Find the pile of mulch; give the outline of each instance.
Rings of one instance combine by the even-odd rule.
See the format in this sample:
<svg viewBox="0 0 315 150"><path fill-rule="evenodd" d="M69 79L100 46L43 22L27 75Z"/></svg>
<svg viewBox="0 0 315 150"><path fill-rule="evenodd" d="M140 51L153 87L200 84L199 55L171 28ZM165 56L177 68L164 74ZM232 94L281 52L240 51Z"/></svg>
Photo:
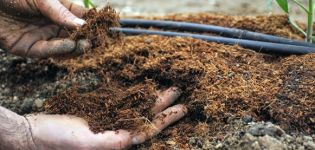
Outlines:
<svg viewBox="0 0 315 150"><path fill-rule="evenodd" d="M154 85L144 82L143 84L139 84L131 87L124 87L115 83L102 83L95 91L86 93L81 92L75 88L65 91L54 97L50 99L50 104L45 105L50 109L46 110L52 113L65 114L71 114L83 117L87 121L91 123L90 129L95 132L102 132L108 130L114 130L125 129L130 130L137 129L138 126L143 124L148 123L146 118L141 118L141 116L147 116L150 120L153 116L149 110L154 105L155 99L155 95L151 94L155 92Z"/></svg>
<svg viewBox="0 0 315 150"><path fill-rule="evenodd" d="M116 121L121 119L152 118L149 110L154 102L154 98L152 94L154 90L171 86L178 86L183 90L183 94L178 102L188 106L189 112L186 117L143 146L160 149L175 145L180 148L187 148L189 137L200 136L211 139L225 134L226 126L234 120L249 116L255 121L270 121L279 125L288 132L315 133L315 55L294 56L282 57L257 53L251 50L240 47L207 42L200 40L188 38L153 36L145 36L122 37L106 46L97 46L94 50L74 59L53 62L60 67L65 68L74 73L84 70L94 70L103 79L96 90L86 93L80 93L75 86L64 92L52 98L46 102L46 112L54 114L69 114L79 116L87 120L94 132L100 132L110 129L135 129L139 122L126 124ZM161 19L193 22L239 28L297 39L304 38L291 27L285 16L236 17L232 16L216 15L202 13L191 15L177 15L167 16Z"/></svg>

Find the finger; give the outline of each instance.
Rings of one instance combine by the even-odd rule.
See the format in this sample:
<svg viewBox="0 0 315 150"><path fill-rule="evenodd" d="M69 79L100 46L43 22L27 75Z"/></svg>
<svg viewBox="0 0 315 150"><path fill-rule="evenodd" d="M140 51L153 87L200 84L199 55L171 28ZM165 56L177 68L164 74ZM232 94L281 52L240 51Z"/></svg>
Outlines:
<svg viewBox="0 0 315 150"><path fill-rule="evenodd" d="M25 56L32 45L38 41L43 40L47 40L49 39L57 36L58 32L60 29L61 28L56 25L49 25L39 28L34 28L34 29L29 31L24 34L22 34L13 44L12 42L12 46L10 49L10 53L21 56Z"/></svg>
<svg viewBox="0 0 315 150"><path fill-rule="evenodd" d="M132 137L132 144L140 144L144 142L154 136L161 132L164 129L175 122L179 120L186 115L187 112L187 108L183 105L176 105L174 106L169 108L158 114L152 122L152 126L148 129L147 129L136 135Z"/></svg>
<svg viewBox="0 0 315 150"><path fill-rule="evenodd" d="M58 0L38 0L37 3L38 8L42 14L50 19L54 22L59 25L65 26L71 28L78 28L82 26L86 23L85 21L81 19L76 16L71 12Z"/></svg>
<svg viewBox="0 0 315 150"><path fill-rule="evenodd" d="M68 39L56 39L58 40L44 41L39 41L34 44L30 49L27 54L27 57L38 58L58 57L64 57L75 56L81 54L90 48L90 46L89 42L85 40L81 40L76 43L75 41Z"/></svg>
<svg viewBox="0 0 315 150"><path fill-rule="evenodd" d="M67 57L63 57L64 58L70 58L78 56L83 54L87 51L91 49L92 45L90 41L88 40L81 39L83 40L78 40L76 43L76 47L75 51L69 54L65 55ZM62 58L62 57L58 57L58 58Z"/></svg>
<svg viewBox="0 0 315 150"><path fill-rule="evenodd" d="M69 1L70 0L59 0L67 9L75 15L80 18L82 18L84 14L88 12L88 9L85 8L81 6Z"/></svg>
<svg viewBox="0 0 315 150"><path fill-rule="evenodd" d="M168 107L173 103L175 102L175 100L179 98L181 94L181 90L179 88L175 87L172 87L166 90L161 92L159 90L157 93L157 97L158 97L153 108L152 109L152 113L155 114L159 114L157 113L161 112Z"/></svg>
<svg viewBox="0 0 315 150"><path fill-rule="evenodd" d="M11 51L15 44L20 40L23 35L23 33L27 33L32 31L36 29L38 29L38 27L33 25L29 25L28 27L13 31L7 31L7 29L4 29L0 28L0 34L1 32L0 39L0 45L4 47L3 48Z"/></svg>

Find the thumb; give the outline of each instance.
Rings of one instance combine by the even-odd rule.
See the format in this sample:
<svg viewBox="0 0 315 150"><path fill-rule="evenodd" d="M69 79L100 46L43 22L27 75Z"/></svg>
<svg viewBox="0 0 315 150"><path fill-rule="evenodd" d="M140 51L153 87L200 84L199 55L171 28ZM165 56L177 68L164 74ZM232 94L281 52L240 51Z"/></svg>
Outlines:
<svg viewBox="0 0 315 150"><path fill-rule="evenodd" d="M37 6L40 11L43 15L47 17L54 22L59 25L64 26L71 28L78 28L85 24L86 22L83 20L79 18L72 13L71 13L69 9L68 9L58 0L38 0L37 2Z"/></svg>

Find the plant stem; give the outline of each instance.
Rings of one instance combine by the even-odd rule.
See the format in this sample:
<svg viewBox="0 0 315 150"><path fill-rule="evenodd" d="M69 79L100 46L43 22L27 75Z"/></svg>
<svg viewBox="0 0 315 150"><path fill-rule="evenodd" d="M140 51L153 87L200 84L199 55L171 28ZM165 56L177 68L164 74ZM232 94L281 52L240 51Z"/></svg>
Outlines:
<svg viewBox="0 0 315 150"><path fill-rule="evenodd" d="M301 9L307 13L308 13L307 7L306 9L303 5L303 4L296 0L293 0L293 2L297 4Z"/></svg>
<svg viewBox="0 0 315 150"><path fill-rule="evenodd" d="M307 30L307 34L306 41L312 43L313 39L313 17L314 9L313 0L309 0L309 3L308 6L309 4L308 17Z"/></svg>

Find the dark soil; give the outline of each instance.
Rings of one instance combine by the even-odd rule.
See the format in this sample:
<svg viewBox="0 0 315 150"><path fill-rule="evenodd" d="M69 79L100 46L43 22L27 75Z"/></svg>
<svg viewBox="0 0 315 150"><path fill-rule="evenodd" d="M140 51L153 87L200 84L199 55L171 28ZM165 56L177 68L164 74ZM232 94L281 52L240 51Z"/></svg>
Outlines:
<svg viewBox="0 0 315 150"><path fill-rule="evenodd" d="M93 131L98 132L110 129L136 129L138 125L146 122L137 122L138 118L151 118L149 111L156 97L152 94L155 89L161 89L171 86L179 86L183 91L183 95L177 103L187 104L189 111L188 115L177 123L164 131L158 136L137 148L166 149L176 146L181 149L192 148L190 141L192 137L200 137L211 141L224 139L234 121L248 117L255 121L268 121L281 126L287 133L310 134L315 134L315 54L300 56L278 57L259 53L237 46L230 46L188 38L181 38L154 36L144 36L122 37L115 40L104 39L107 35L103 34L109 26L118 24L114 23L97 25L89 23L87 27L82 29L84 34L77 33L76 38L90 38L94 44L94 50L79 57L68 60L56 60L52 61L53 66L61 70L66 69L71 73L64 79L59 78L60 82L76 79L78 74L84 74L91 71L98 79L92 88L79 84L69 84L67 90L59 92L45 102L45 112L53 114L69 114L82 117L88 121ZM236 17L232 16L216 15L202 13L191 15L177 15L167 16L161 19L185 21L239 28L296 39L303 39L301 35L291 27L285 16ZM104 19L101 15L93 15L92 22ZM102 27L100 32L98 27Z"/></svg>

